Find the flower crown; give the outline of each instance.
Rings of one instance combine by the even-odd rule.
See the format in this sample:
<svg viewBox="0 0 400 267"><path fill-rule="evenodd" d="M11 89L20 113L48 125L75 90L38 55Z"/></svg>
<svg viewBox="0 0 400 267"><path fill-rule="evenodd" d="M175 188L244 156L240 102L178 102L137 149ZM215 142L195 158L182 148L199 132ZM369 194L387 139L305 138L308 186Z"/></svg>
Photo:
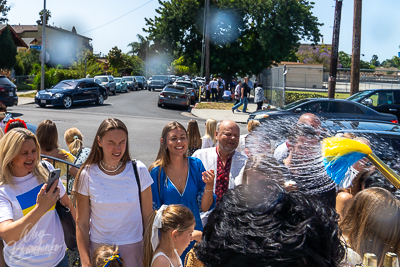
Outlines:
<svg viewBox="0 0 400 267"><path fill-rule="evenodd" d="M14 119L10 119L7 123L5 129L5 133L7 133L9 128L10 124L14 122L20 122L26 130L27 128L27 127L26 123L22 120L18 118Z"/></svg>

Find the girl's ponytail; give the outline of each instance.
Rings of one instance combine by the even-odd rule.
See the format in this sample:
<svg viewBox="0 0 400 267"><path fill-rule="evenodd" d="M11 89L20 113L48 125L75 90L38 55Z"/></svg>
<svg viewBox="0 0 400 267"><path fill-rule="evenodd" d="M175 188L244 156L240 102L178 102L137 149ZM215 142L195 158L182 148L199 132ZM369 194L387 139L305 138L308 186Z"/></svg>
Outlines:
<svg viewBox="0 0 400 267"><path fill-rule="evenodd" d="M148 220L148 223L145 231L144 238L144 244L143 248L144 253L143 262L143 267L150 267L154 251L153 250L151 242L152 231L152 227L157 211L153 211L150 216Z"/></svg>

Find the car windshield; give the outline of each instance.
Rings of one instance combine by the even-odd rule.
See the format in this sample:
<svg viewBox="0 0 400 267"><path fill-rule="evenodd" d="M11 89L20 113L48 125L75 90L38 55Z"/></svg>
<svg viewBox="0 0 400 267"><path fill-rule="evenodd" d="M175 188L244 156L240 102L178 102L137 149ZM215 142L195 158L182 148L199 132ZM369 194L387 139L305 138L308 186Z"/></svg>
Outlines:
<svg viewBox="0 0 400 267"><path fill-rule="evenodd" d="M113 80L117 83L120 83L121 81L121 79L120 78L116 78Z"/></svg>
<svg viewBox="0 0 400 267"><path fill-rule="evenodd" d="M80 82L76 81L72 81L66 80L67 81L62 81L53 87L53 89L75 89L76 85Z"/></svg>
<svg viewBox="0 0 400 267"><path fill-rule="evenodd" d="M98 79L103 83L104 82L108 82L108 78L106 77L95 77Z"/></svg>
<svg viewBox="0 0 400 267"><path fill-rule="evenodd" d="M133 78L131 77L124 77L123 79L126 81L133 81Z"/></svg>
<svg viewBox="0 0 400 267"><path fill-rule="evenodd" d="M302 99L300 100L299 100L284 106L280 108L277 109L281 110L287 110L297 106L304 103L310 101L307 99Z"/></svg>
<svg viewBox="0 0 400 267"><path fill-rule="evenodd" d="M165 87L164 90L164 92L168 92L179 93L184 93L184 88L169 87Z"/></svg>
<svg viewBox="0 0 400 267"><path fill-rule="evenodd" d="M138 81L142 81L143 79L143 78L139 76L135 76L136 80Z"/></svg>
<svg viewBox="0 0 400 267"><path fill-rule="evenodd" d="M153 80L166 80L167 78L167 76L153 76Z"/></svg>
<svg viewBox="0 0 400 267"><path fill-rule="evenodd" d="M348 98L347 99L347 100L356 101L371 93L373 91L369 90L365 90L367 91L363 91L353 95Z"/></svg>

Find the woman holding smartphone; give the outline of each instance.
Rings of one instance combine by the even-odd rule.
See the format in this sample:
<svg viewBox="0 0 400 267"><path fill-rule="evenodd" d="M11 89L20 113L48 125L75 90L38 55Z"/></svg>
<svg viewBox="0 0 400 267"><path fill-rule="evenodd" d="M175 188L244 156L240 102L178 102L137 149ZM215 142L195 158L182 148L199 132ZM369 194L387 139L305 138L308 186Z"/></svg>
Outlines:
<svg viewBox="0 0 400 267"><path fill-rule="evenodd" d="M152 179L145 165L141 161L136 161L136 167L139 178L135 174L134 166L129 153L128 130L123 122L117 119L110 118L103 121L98 130L89 155L87 159L80 169L76 178L73 191L77 206L77 241L82 267L90 266L91 254L100 246L104 244L117 245L124 262L125 267L142 265L143 255L143 230L152 211L152 196L151 189ZM136 181L140 180L140 187Z"/></svg>
<svg viewBox="0 0 400 267"><path fill-rule="evenodd" d="M60 180L54 182L49 189L46 183L49 173L40 163L40 147L35 135L27 129L17 128L8 132L0 141L0 236L4 242L4 257L6 266L18 267L27 266L47 266L68 267L68 259L65 253L66 248L62 226L55 208L58 198L64 206L69 207L75 219L75 210ZM52 165L48 164L49 170Z"/></svg>

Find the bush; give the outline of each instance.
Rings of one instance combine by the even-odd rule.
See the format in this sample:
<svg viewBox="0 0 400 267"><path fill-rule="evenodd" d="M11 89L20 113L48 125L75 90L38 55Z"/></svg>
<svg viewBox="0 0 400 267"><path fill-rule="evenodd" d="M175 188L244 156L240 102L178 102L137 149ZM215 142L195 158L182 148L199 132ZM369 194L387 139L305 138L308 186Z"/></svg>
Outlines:
<svg viewBox="0 0 400 267"><path fill-rule="evenodd" d="M313 93L302 93L286 92L285 95L285 100L286 104L289 104L298 100L304 99L307 98L325 98L327 97L321 94Z"/></svg>
<svg viewBox="0 0 400 267"><path fill-rule="evenodd" d="M61 81L63 80L74 79L78 79L83 78L74 70L56 69L52 68L50 69L46 69L45 72L45 88L51 88L51 86L55 85ZM35 77L34 80L33 85L33 89L35 89L40 90L41 76L41 72L38 72Z"/></svg>

